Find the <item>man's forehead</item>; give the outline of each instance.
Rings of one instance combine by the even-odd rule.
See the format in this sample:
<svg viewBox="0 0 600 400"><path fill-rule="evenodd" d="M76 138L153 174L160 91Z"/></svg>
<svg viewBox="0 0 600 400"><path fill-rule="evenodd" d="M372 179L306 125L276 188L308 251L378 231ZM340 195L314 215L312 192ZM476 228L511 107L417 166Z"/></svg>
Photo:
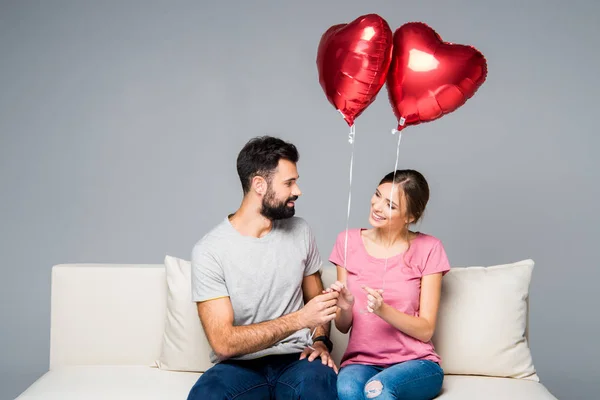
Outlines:
<svg viewBox="0 0 600 400"><path fill-rule="evenodd" d="M299 177L297 169L296 164L287 160L279 160L278 166L275 171L275 176L283 180L298 179Z"/></svg>

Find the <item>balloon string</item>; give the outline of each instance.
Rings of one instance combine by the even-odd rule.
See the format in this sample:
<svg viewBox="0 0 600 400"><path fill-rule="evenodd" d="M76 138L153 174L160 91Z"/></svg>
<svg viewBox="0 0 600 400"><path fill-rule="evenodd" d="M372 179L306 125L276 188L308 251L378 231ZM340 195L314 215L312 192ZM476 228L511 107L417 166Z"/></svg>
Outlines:
<svg viewBox="0 0 600 400"><path fill-rule="evenodd" d="M354 154L355 132L355 125L353 124L350 129L349 138L349 142L352 146L351 147L351 153L349 173L349 188L347 209L346 228L345 234L344 255L344 267L346 270L347 262L347 257L348 237L349 221L351 206L351 190L352 186L353 164Z"/></svg>
<svg viewBox="0 0 600 400"><path fill-rule="evenodd" d="M395 184L395 179L396 173L398 166L399 156L399 152L402 134L399 130L393 129L391 134L398 134L398 138L396 152L396 159L395 163L390 196L390 203L389 214L391 220L392 206L392 202ZM383 279L382 286L381 290L383 291L385 286L385 282L388 262L389 252L386 252L386 256L385 261ZM391 238L391 224L389 224L388 238Z"/></svg>

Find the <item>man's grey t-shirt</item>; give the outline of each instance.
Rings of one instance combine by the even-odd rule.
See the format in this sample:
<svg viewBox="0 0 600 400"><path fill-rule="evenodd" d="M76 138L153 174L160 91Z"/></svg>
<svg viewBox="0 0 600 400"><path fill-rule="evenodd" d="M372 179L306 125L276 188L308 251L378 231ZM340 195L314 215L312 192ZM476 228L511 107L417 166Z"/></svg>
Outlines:
<svg viewBox="0 0 600 400"><path fill-rule="evenodd" d="M268 321L299 310L304 306L302 286L303 278L319 271L322 263L315 239L306 221L298 216L286 219L273 221L272 229L265 236L258 238L241 235L231 224L227 218L205 235L194 247L192 254L192 301L199 302L229 296L233 308L234 316L233 326L248 325ZM268 355L301 352L310 344L310 329L302 329L267 349L234 358L235 359L251 359ZM209 356L213 363L219 362L213 350Z"/></svg>

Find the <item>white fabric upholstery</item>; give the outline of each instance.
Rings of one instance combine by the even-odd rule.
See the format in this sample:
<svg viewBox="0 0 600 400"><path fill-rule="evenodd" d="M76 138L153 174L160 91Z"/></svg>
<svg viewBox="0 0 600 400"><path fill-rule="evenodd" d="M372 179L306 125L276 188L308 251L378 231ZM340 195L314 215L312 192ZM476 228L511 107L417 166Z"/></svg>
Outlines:
<svg viewBox="0 0 600 400"><path fill-rule="evenodd" d="M140 366L73 366L57 368L48 372L27 389L17 400L123 400L186 399L189 391L200 375L199 373L190 373L166 371L156 368Z"/></svg>
<svg viewBox="0 0 600 400"><path fill-rule="evenodd" d="M167 311L160 358L155 362L160 369L175 371L204 372L213 365L209 358L210 347L198 315L196 303L191 300L191 262L171 256L165 256L167 291Z"/></svg>
<svg viewBox="0 0 600 400"><path fill-rule="evenodd" d="M434 344L442 359L442 366L446 374L474 375L528 379L538 381L526 336L527 325L529 288L534 265L533 260L525 260L515 263L485 267L454 268L445 276L436 332L433 339ZM168 290L167 320L160 359L156 362L161 369L197 372L203 372L209 367L208 356L209 346L200 325L195 304L191 300L190 292L191 282L189 261L167 256L165 261ZM338 366L349 337L338 332L333 324L332 339L334 343L334 358ZM332 266L325 266L322 271L323 284L327 287L336 280L336 269Z"/></svg>
<svg viewBox="0 0 600 400"><path fill-rule="evenodd" d="M52 274L51 325L51 347L50 370L23 393L17 400L129 399L184 399L200 374L191 372L167 371L156 367L155 362L160 356L166 319L167 289L164 265L71 264L54 266ZM492 400L556 400L541 383L520 379L449 375L445 377L443 393L438 398L442 400L465 400L486 398ZM334 356L338 363L348 338L333 329L332 336L335 343ZM323 279L327 285L335 280L335 268L327 266L323 271Z"/></svg>
<svg viewBox="0 0 600 400"><path fill-rule="evenodd" d="M539 381L526 337L529 290L534 264L531 259L513 263L484 267L454 268L444 277L436 330L433 340L436 349L442 358L442 367L446 374L469 375L479 375L527 379Z"/></svg>
<svg viewBox="0 0 600 400"><path fill-rule="evenodd" d="M153 365L160 352L166 309L166 293L165 270L163 265L71 264L54 266L52 272L50 369L60 366L71 365L111 364L116 365Z"/></svg>
<svg viewBox="0 0 600 400"><path fill-rule="evenodd" d="M64 367L48 372L19 397L18 400L161 400L186 399L189 391L200 375L199 373L165 371L161 369L136 366L82 366L80 367ZM466 376L445 376L442 394L435 400L556 400L542 384L531 381L507 378L497 378Z"/></svg>

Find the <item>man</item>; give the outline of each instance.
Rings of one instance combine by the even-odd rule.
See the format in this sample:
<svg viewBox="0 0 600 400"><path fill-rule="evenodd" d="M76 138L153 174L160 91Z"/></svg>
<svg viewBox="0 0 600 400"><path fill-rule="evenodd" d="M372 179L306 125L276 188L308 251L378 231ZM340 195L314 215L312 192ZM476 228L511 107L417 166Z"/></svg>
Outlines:
<svg viewBox="0 0 600 400"><path fill-rule="evenodd" d="M301 194L297 181L299 177L296 166L299 156L295 146L277 138L266 136L249 140L237 157L237 169L244 195L241 205L236 212L228 216L197 243L192 251L192 298L197 303L198 313L211 348L211 361L216 364L202 375L191 390L187 400L224 399L337 399L336 368L330 355L332 345L328 338L330 322L336 315L337 292L324 293L320 273L322 262L311 230L303 219L295 216L295 202Z"/></svg>

